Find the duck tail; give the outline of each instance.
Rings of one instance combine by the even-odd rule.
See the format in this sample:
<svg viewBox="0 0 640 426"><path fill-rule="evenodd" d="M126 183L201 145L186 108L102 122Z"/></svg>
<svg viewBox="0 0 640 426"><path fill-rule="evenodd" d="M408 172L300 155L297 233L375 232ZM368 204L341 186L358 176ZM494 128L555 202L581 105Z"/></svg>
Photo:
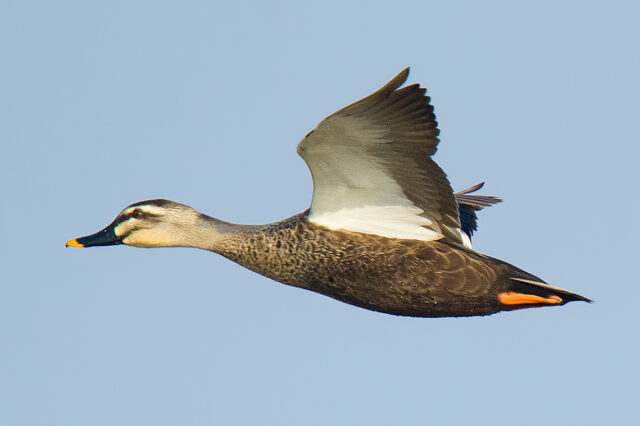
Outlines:
<svg viewBox="0 0 640 426"><path fill-rule="evenodd" d="M532 307L554 305L561 306L570 302L577 301L592 303L591 299L563 289L549 285L538 278L519 269L511 265L508 289L498 294L498 299L503 306L508 309L516 309Z"/></svg>

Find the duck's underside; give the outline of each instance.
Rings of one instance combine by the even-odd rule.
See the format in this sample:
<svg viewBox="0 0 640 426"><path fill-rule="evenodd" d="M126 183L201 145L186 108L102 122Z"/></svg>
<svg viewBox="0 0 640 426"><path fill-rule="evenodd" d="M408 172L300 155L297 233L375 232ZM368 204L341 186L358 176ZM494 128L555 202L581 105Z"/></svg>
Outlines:
<svg viewBox="0 0 640 426"><path fill-rule="evenodd" d="M448 317L486 315L502 311L543 306L558 306L577 300L590 301L584 297L547 285L540 279L505 262L451 245L446 242L391 239L370 235L324 229L308 222L303 216L297 216L274 225L265 232L256 233L234 242L228 250L218 251L223 255L257 272L286 284L307 289L362 308L397 315L421 317Z"/></svg>
<svg viewBox="0 0 640 426"><path fill-rule="evenodd" d="M423 247L406 247L406 251L378 255L373 258L361 253L358 258L341 263L339 268L318 269L301 286L353 305L376 311L396 315L420 317L451 317L487 315L503 311L546 306L561 306L571 301L588 300L578 295L548 286L540 279L500 260L485 257L482 261L463 252L453 251L446 243L432 242L426 243L416 242Z"/></svg>

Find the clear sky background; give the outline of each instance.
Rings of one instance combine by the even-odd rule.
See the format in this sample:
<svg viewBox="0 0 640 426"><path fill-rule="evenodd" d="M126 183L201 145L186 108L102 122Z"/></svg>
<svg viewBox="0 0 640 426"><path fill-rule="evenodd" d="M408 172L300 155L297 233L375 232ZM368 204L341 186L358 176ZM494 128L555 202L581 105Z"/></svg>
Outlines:
<svg viewBox="0 0 640 426"><path fill-rule="evenodd" d="M640 88L640 10L637 2L443 2L167 2L3 1L0 7L0 263L0 425L436 425L637 424L639 337L638 218L638 127ZM410 319L374 313L268 280L209 252L187 249L137 249L123 246L80 250L63 247L66 240L102 229L126 204L150 198L171 198L220 219L244 223L267 223L307 209L313 184L305 164L295 153L296 143L325 116L379 88L407 65L413 67L408 82L419 82L430 91L442 133L437 160L458 190L486 179L485 193L502 196L506 202L482 212L474 247L596 301L468 319Z"/></svg>

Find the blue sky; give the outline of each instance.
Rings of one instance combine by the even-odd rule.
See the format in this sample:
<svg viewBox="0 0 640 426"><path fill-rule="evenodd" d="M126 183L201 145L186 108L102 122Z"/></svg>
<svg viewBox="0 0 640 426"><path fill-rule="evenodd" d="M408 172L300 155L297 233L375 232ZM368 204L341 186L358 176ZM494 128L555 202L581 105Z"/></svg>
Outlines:
<svg viewBox="0 0 640 426"><path fill-rule="evenodd" d="M0 18L0 177L2 184L0 263L0 425L223 425L634 424L639 375L637 245L638 183L639 7L634 2L324 2L309 6L300 2L50 2L4 1ZM126 204L150 198L174 199L220 219L243 223L270 223L308 208L312 180L295 144L327 114L374 91L407 65L413 68L408 82L419 82L430 90L443 141L435 158L458 190L485 179L485 192L503 197L506 202L482 212L474 248L534 273L550 283L593 298L596 302L465 319L410 319L373 313L270 281L211 253L189 249L144 250L127 247L64 249L65 240L102 229Z"/></svg>

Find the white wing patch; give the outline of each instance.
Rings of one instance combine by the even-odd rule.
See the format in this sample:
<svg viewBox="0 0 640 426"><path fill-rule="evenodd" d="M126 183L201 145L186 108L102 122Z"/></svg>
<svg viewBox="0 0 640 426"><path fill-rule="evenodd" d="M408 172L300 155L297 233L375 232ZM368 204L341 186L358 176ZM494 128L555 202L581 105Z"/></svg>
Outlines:
<svg viewBox="0 0 640 426"><path fill-rule="evenodd" d="M424 211L414 206L410 207L397 206L368 206L357 208L347 208L332 212L325 212L318 215L309 214L309 222L334 230L344 230L377 235L390 238L407 239L414 239L427 241L440 239L444 235L425 227L433 225L432 221L419 215Z"/></svg>
<svg viewBox="0 0 640 426"><path fill-rule="evenodd" d="M338 229L400 239L435 240L443 237L438 224L434 221L421 215L425 212L412 203L405 195L401 187L381 162L385 161L368 152L369 147L375 151L375 146L392 143L387 137L388 130L383 127L351 118L332 116L323 121L312 133L299 144L298 151L308 165L313 177L314 189L309 218L310 222L334 230Z"/></svg>

